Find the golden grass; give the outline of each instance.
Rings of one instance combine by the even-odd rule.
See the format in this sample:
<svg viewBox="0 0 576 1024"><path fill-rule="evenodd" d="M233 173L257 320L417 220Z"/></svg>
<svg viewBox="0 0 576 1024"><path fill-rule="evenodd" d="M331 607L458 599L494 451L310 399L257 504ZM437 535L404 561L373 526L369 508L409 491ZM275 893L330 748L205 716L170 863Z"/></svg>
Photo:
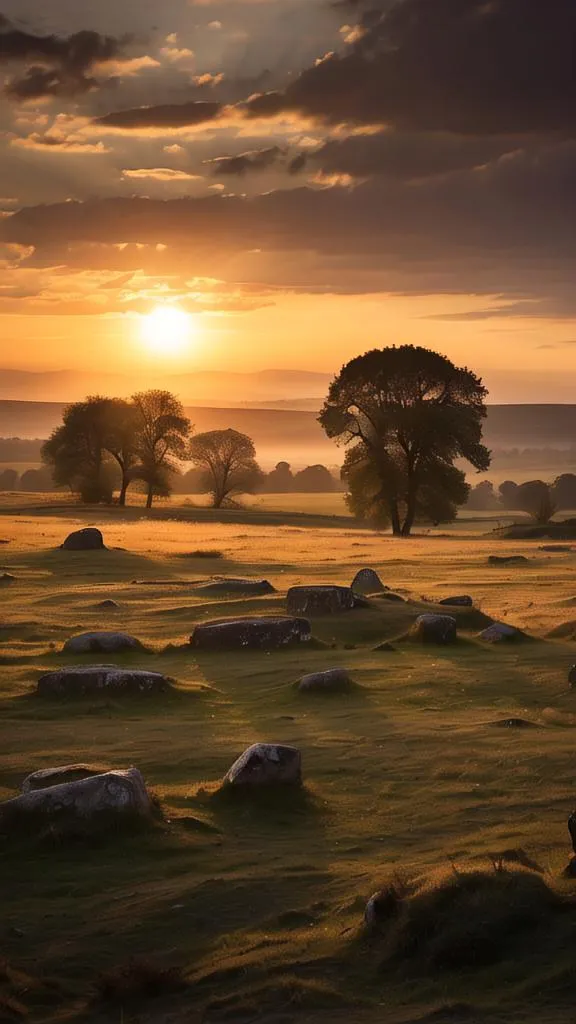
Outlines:
<svg viewBox="0 0 576 1024"><path fill-rule="evenodd" d="M574 995L569 983L570 924L516 948L471 976L449 969L440 977L420 971L416 960L388 966L378 945L366 952L359 932L365 900L394 872L424 880L450 864L491 870L495 853L521 848L543 868L547 886L570 897L573 883L561 877L570 852L566 821L573 808L576 693L567 688L566 675L575 653L573 641L543 639L553 629L573 616L575 555L540 553L537 543L511 543L457 533L400 541L351 528L195 521L182 511L151 518L138 511L32 508L0 517L0 561L18 580L1 590L0 798L15 796L23 776L36 769L79 760L138 766L163 805L167 821L147 835L123 836L115 842L52 846L3 842L0 857L7 959L19 970L34 961L42 975L60 979L66 997L52 1019L99 1019L89 1000L97 977L141 956L179 969L188 984L188 995L160 995L148 1012L177 1014L191 999L206 1020L281 1015L304 1020L383 1020L408 1020L450 1002L470 1001L477 1011L544 1020L533 989L540 978L551 1021ZM167 643L182 643L198 621L229 615L279 612L289 585L309 581L347 583L363 565L370 565L407 603L376 602L369 608L314 622L314 632L328 647L274 653L161 654ZM179 682L174 693L163 699L44 702L31 694L40 670L76 660L58 654L64 640L76 631L109 627L133 632L157 653L127 660L163 670ZM264 807L215 801L210 793L234 758L257 739L295 744L302 749L307 800ZM462 639L452 648L420 648L400 641L392 652L374 652L376 644L399 637L418 613L449 593L471 593L484 613L519 626L536 639L516 645L488 647L477 641L474 616L456 609ZM169 580L208 578L212 573L266 577L279 593L247 600L201 599ZM291 685L303 673L338 666L349 669L359 689L336 698L305 700ZM66 554L56 548L70 529L101 524L110 551ZM493 552L529 555L527 566L492 568L486 560ZM511 717L532 721L537 729L492 728L494 723ZM180 557L205 548L223 552L222 559ZM94 605L112 597L121 608L104 612ZM134 579L167 583L136 585Z"/></svg>

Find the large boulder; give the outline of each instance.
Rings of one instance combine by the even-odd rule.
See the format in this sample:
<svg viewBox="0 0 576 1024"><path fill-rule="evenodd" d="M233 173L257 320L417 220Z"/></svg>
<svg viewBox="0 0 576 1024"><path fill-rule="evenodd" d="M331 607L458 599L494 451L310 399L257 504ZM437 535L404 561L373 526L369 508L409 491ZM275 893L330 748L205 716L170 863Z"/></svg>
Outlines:
<svg viewBox="0 0 576 1024"><path fill-rule="evenodd" d="M460 595L458 596L453 596L445 598L439 601L439 605L443 606L466 607L473 607L473 600L471 596L467 595Z"/></svg>
<svg viewBox="0 0 576 1024"><path fill-rule="evenodd" d="M367 595L379 593L387 589L380 579L377 573L371 568L363 568L357 572L351 584L351 589L356 593Z"/></svg>
<svg viewBox="0 0 576 1024"><path fill-rule="evenodd" d="M75 782L108 772L106 768L92 766L85 764L73 764L45 769L41 769L28 775L24 780L21 787L22 792L26 793L35 790L48 788L66 783Z"/></svg>
<svg viewBox="0 0 576 1024"><path fill-rule="evenodd" d="M522 631L514 627L504 623L494 622L485 629L478 635L480 639L491 643L508 642L518 640L523 636Z"/></svg>
<svg viewBox="0 0 576 1024"><path fill-rule="evenodd" d="M353 590L349 587L333 585L311 585L307 586L294 586L289 589L287 595L287 610L290 615L312 615L335 614L353 609L356 603Z"/></svg>
<svg viewBox="0 0 576 1024"><path fill-rule="evenodd" d="M231 578L229 579L220 579L211 581L195 586L192 592L194 594L198 593L204 595L227 596L263 596L269 594L275 593L275 589L269 581L263 579L259 580L251 580Z"/></svg>
<svg viewBox="0 0 576 1024"><path fill-rule="evenodd" d="M67 696L71 697L107 693L137 695L145 695L162 693L169 689L171 681L161 673L135 669L127 669L104 665L82 667L78 666L62 668L43 675L37 682L37 691L40 696Z"/></svg>
<svg viewBox="0 0 576 1024"><path fill-rule="evenodd" d="M65 824L82 821L89 821L101 817L106 824L110 815L149 818L152 813L152 804L141 773L135 767L127 770L116 770L78 780L40 789L33 789L13 799L0 803L0 832L8 833L19 826L28 824L36 828L43 821Z"/></svg>
<svg viewBox="0 0 576 1024"><path fill-rule="evenodd" d="M305 675L298 681L297 686L298 691L306 693L314 692L319 693L327 693L344 692L353 688L354 684L347 670L340 668L335 668Z"/></svg>
<svg viewBox="0 0 576 1024"><path fill-rule="evenodd" d="M90 527L70 533L61 546L62 550L78 551L85 550L98 550L105 549L102 533L98 528Z"/></svg>
<svg viewBox="0 0 576 1024"><path fill-rule="evenodd" d="M237 787L244 786L260 786L286 784L297 785L301 783L301 753L296 747L264 743L256 743L247 749L234 763L224 777L224 784Z"/></svg>
<svg viewBox="0 0 576 1024"><path fill-rule="evenodd" d="M509 565L519 565L526 564L530 561L526 556L520 555L510 555L504 556L492 555L488 557L488 564L496 566L496 565L500 565L504 566Z"/></svg>
<svg viewBox="0 0 576 1024"><path fill-rule="evenodd" d="M433 614L424 614L417 618L411 629L410 634L413 638L423 643L438 644L449 644L455 642L457 638L457 623L453 616Z"/></svg>
<svg viewBox="0 0 576 1024"><path fill-rule="evenodd" d="M198 624L189 640L193 647L206 650L257 649L268 650L309 641L311 637L311 625L305 618L262 616L262 617L219 620Z"/></svg>
<svg viewBox="0 0 576 1024"><path fill-rule="evenodd" d="M120 652L128 650L143 651L143 646L139 640L123 632L109 631L95 631L83 633L70 638L64 643L63 652L77 654L105 652Z"/></svg>

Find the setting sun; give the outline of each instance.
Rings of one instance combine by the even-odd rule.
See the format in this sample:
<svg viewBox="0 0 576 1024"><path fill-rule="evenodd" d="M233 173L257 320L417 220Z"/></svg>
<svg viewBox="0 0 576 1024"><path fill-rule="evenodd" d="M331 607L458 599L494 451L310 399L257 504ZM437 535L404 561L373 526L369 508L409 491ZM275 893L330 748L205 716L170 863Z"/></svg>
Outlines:
<svg viewBox="0 0 576 1024"><path fill-rule="evenodd" d="M194 322L192 316L185 311L175 306L159 305L141 319L141 332L142 338L150 352L159 355L178 355L184 351L194 332Z"/></svg>

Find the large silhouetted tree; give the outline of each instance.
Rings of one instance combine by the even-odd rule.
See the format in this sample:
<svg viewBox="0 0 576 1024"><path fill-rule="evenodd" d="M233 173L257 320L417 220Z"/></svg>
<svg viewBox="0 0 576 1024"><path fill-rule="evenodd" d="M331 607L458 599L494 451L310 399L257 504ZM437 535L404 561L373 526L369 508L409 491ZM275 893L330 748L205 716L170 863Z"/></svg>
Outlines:
<svg viewBox="0 0 576 1024"><path fill-rule="evenodd" d="M155 493L166 497L170 492L170 475L179 472L178 461L185 457L187 440L191 430L191 425L178 398L168 391L160 390L151 390L144 392L136 393L131 400L135 410L136 424L136 453L138 457L138 466L134 473L147 484L147 496L146 507L151 508Z"/></svg>
<svg viewBox="0 0 576 1024"><path fill-rule="evenodd" d="M346 364L332 383L319 419L328 436L349 447L343 469L349 490L348 500L351 510L383 525L390 522L394 535L409 536L416 519L427 518L433 521L452 517L458 505L465 503L469 490L463 471L453 466L456 459L465 459L479 471L485 471L490 463L490 453L481 442L486 392L481 380L467 368L458 368L446 357L422 347L402 346L370 351Z"/></svg>
<svg viewBox="0 0 576 1024"><path fill-rule="evenodd" d="M68 486L79 494L86 501L111 501L113 486L105 443L108 427L110 400L100 396L90 396L83 401L65 407L62 425L55 429L42 448L42 459L51 469L55 484Z"/></svg>
<svg viewBox="0 0 576 1024"><path fill-rule="evenodd" d="M195 467L202 470L204 485L212 497L213 507L219 508L232 498L233 494L254 493L263 479L263 474L256 461L256 454L253 441L246 435L232 429L205 432L193 437L190 443L188 455Z"/></svg>

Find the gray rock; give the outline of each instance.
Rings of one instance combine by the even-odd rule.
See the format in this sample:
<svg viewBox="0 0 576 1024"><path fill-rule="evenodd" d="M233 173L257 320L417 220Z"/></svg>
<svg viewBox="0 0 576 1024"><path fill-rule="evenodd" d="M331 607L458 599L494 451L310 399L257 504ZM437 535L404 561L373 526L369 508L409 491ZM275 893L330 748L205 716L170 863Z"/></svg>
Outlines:
<svg viewBox="0 0 576 1024"><path fill-rule="evenodd" d="M74 782L106 773L108 769L82 764L69 765L39 770L29 775L24 779L21 789L23 793L35 790L48 788L66 783Z"/></svg>
<svg viewBox="0 0 576 1024"><path fill-rule="evenodd" d="M479 639L489 642L494 643L518 640L523 636L521 630L503 623L498 622L494 622L479 634Z"/></svg>
<svg viewBox="0 0 576 1024"><path fill-rule="evenodd" d="M438 644L450 644L456 641L457 637L457 623L453 616L432 614L425 614L418 617L412 627L410 633L411 636L423 643Z"/></svg>
<svg viewBox="0 0 576 1024"><path fill-rule="evenodd" d="M247 749L234 763L226 774L223 781L225 785L240 786L260 786L286 784L297 785L301 783L301 753L296 747L264 743L256 743Z"/></svg>
<svg viewBox="0 0 576 1024"><path fill-rule="evenodd" d="M112 610L119 609L120 607L119 603L112 599L106 599L102 601L97 603L95 607L101 609L107 609Z"/></svg>
<svg viewBox="0 0 576 1024"><path fill-rule="evenodd" d="M293 615L312 615L335 614L353 609L355 605L355 596L352 588L333 585L312 585L310 586L294 586L289 589L287 595L287 611Z"/></svg>
<svg viewBox="0 0 576 1024"><path fill-rule="evenodd" d="M268 650L309 641L311 637L311 625L305 618L262 616L262 617L225 620L216 620L197 625L190 639L191 647L208 650L251 649Z"/></svg>
<svg viewBox="0 0 576 1024"><path fill-rule="evenodd" d="M265 580L225 579L218 579L195 586L192 592L194 594L230 596L240 595L247 596L260 596L275 593L275 589L269 581Z"/></svg>
<svg viewBox="0 0 576 1024"><path fill-rule="evenodd" d="M84 528L68 535L60 549L73 551L86 550L98 550L105 549L102 533L98 528Z"/></svg>
<svg viewBox="0 0 576 1024"><path fill-rule="evenodd" d="M302 677L297 684L297 688L299 692L318 692L322 693L343 692L347 691L353 688L354 684L347 670L340 668L335 668L323 671L309 674Z"/></svg>
<svg viewBox="0 0 576 1024"><path fill-rule="evenodd" d="M107 822L108 815L150 817L152 813L152 804L142 776L136 768L117 770L85 778L81 780L29 791L13 799L0 803L0 831L8 832L29 820L35 821L41 817L51 822L86 821L104 815Z"/></svg>
<svg viewBox="0 0 576 1024"><path fill-rule="evenodd" d="M65 643L63 649L64 653L77 653L118 652L128 650L143 650L143 646L139 640L125 633L110 631L95 631L83 633L68 639Z"/></svg>
<svg viewBox="0 0 576 1024"><path fill-rule="evenodd" d="M170 687L170 680L161 673L135 669L126 669L113 666L98 665L85 667L79 666L62 668L44 675L38 680L37 691L40 696L67 696L71 697L107 693L137 695L141 694L146 695L166 692Z"/></svg>
<svg viewBox="0 0 576 1024"><path fill-rule="evenodd" d="M439 605L445 606L464 607L473 607L473 599L468 595L461 595L459 596L448 597L438 601Z"/></svg>
<svg viewBox="0 0 576 1024"><path fill-rule="evenodd" d="M355 593L359 593L365 595L379 593L387 589L387 588L381 581L377 573L372 568L363 568L357 572L351 584L351 588Z"/></svg>
<svg viewBox="0 0 576 1024"><path fill-rule="evenodd" d="M488 557L488 563L491 565L517 565L526 564L530 561L526 556L520 555L514 555L504 556L492 555Z"/></svg>

